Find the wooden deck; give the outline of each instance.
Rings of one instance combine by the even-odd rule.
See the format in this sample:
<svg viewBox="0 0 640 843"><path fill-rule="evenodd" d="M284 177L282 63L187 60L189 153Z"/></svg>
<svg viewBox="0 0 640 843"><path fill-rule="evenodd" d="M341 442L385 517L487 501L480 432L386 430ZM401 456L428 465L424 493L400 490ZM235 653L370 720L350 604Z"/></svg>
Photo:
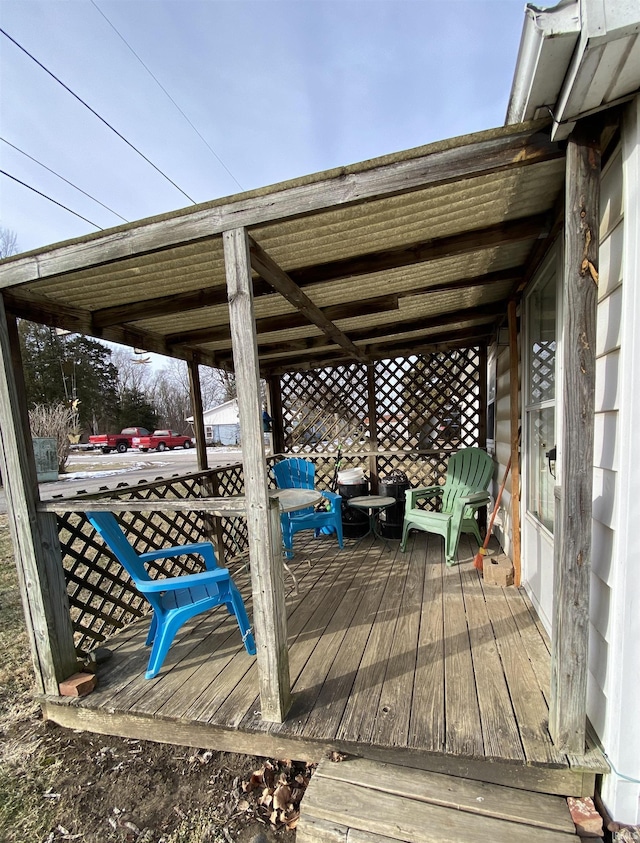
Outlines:
<svg viewBox="0 0 640 843"><path fill-rule="evenodd" d="M264 723L260 718L255 659L245 653L233 620L222 609L195 619L181 630L157 679L143 679L148 653L144 645L147 623L137 623L108 642L114 656L99 670L99 688L80 701L47 696L42 702L46 717L62 725L118 735L274 757L319 761L330 749L375 760L544 792L568 795L592 794L596 772L606 770L597 750L575 759L555 749L547 730L550 662L548 641L523 590L486 586L471 564L475 548L463 540L458 567L444 566L441 539L417 532L403 555L396 541L348 540L342 552L331 537L316 539L305 533L296 535L292 569L298 581L297 593L290 577L286 577L293 705L284 724ZM247 574L241 571L234 575L251 611Z"/></svg>

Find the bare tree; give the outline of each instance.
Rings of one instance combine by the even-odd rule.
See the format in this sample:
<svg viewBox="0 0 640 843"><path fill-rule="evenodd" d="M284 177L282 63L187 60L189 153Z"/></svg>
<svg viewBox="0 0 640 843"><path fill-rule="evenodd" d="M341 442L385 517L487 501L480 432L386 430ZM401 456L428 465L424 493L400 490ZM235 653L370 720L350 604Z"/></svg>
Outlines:
<svg viewBox="0 0 640 843"><path fill-rule="evenodd" d="M47 406L39 404L29 411L29 420L31 431L33 437L50 437L56 439L57 447L58 471L62 473L66 464L72 439L77 441L74 428L74 410L66 403L61 403Z"/></svg>
<svg viewBox="0 0 640 843"><path fill-rule="evenodd" d="M162 426L176 430L181 433L186 429L186 420L191 414L191 405L188 372L185 361L172 360L156 374L152 387L147 393L155 408Z"/></svg>
<svg viewBox="0 0 640 843"><path fill-rule="evenodd" d="M111 360L118 370L117 390L119 398L127 391L133 391L141 393L145 393L149 391L150 382L152 378L151 367L147 364L139 362L140 359L144 360L147 358L137 358L131 348L123 347L112 348Z"/></svg>
<svg viewBox="0 0 640 843"><path fill-rule="evenodd" d="M200 365L199 369L202 395L203 408L207 409L211 408L230 400L236 396L235 380L235 376L228 372L218 369Z"/></svg>
<svg viewBox="0 0 640 843"><path fill-rule="evenodd" d="M3 258L8 257L18 252L17 237L16 233L13 231L4 227L0 227L0 259Z"/></svg>

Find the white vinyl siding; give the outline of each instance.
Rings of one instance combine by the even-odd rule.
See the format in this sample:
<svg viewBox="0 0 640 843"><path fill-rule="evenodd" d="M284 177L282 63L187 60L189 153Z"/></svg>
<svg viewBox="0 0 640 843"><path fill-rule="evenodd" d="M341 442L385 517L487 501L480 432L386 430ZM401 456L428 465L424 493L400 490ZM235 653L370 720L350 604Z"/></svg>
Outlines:
<svg viewBox="0 0 640 843"><path fill-rule="evenodd" d="M600 260L600 275L596 332L595 434L594 443L592 578L590 591L589 716L594 727L600 734L605 726L607 700L606 685L609 660L611 592L610 572L615 545L616 505L616 491L620 443L619 439L621 314L622 310L622 258L624 238L622 156L619 147L604 169L601 181Z"/></svg>
<svg viewBox="0 0 640 843"><path fill-rule="evenodd" d="M625 113L622 142L604 168L601 183L600 281L598 291L595 438L594 457L593 524L588 705L587 710L591 722L615 770L603 778L602 799L615 820L630 824L640 823L640 731L637 702L640 695L640 658L637 653L640 636L640 551L638 542L640 519L640 478L637 457L640 452L640 214L640 101L637 97Z"/></svg>

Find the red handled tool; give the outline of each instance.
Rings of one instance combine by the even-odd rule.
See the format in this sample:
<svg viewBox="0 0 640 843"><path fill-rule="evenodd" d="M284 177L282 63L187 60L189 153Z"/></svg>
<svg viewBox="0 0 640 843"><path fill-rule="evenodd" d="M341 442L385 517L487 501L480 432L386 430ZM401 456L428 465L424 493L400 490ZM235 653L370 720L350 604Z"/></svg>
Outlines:
<svg viewBox="0 0 640 843"><path fill-rule="evenodd" d="M483 571L483 558L486 554L488 545L491 535L493 526L500 504L502 496L511 467L511 456L508 461L506 469L496 500L487 530L483 545L474 558L473 563L474 567L480 571Z"/></svg>

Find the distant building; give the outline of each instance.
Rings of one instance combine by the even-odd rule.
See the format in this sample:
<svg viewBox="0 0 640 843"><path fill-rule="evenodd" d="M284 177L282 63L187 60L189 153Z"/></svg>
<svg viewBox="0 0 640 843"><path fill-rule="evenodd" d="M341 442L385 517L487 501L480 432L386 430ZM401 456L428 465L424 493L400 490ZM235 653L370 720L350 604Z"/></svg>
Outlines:
<svg viewBox="0 0 640 843"><path fill-rule="evenodd" d="M205 431L205 440L207 445L240 445L240 429L237 399L233 399L203 412L203 419ZM193 424L193 417L186 420Z"/></svg>

